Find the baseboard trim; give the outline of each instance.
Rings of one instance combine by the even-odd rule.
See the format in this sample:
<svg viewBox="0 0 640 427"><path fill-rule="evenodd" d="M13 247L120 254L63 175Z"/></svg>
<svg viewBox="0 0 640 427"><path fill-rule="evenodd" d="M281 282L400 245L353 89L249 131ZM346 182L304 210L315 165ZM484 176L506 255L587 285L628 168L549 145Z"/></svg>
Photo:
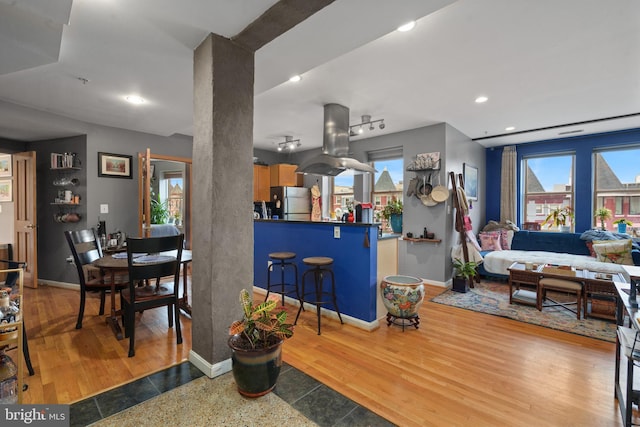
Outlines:
<svg viewBox="0 0 640 427"><path fill-rule="evenodd" d="M40 284L61 288L75 290L79 291L80 289L80 285L78 284L71 283L46 280L39 279L38 282Z"/></svg>
<svg viewBox="0 0 640 427"><path fill-rule="evenodd" d="M232 367L232 363L230 358L213 364L210 363L198 354L192 350L190 350L189 355L189 361L208 377L213 378L224 374L231 371Z"/></svg>

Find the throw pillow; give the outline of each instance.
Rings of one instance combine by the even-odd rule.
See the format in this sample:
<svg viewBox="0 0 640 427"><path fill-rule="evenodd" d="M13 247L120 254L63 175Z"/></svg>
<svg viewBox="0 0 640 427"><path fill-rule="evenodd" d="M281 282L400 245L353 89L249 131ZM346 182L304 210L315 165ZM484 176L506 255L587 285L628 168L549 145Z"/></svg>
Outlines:
<svg viewBox="0 0 640 427"><path fill-rule="evenodd" d="M500 242L500 237L501 233L497 232L483 232L479 234L481 245L482 251L498 251L502 250Z"/></svg>
<svg viewBox="0 0 640 427"><path fill-rule="evenodd" d="M593 247L593 241L586 241L585 243L589 251L591 257L597 257L597 255L594 250Z"/></svg>
<svg viewBox="0 0 640 427"><path fill-rule="evenodd" d="M501 248L504 250L510 250L512 241L513 240L514 232L513 230L504 229L500 229L500 240Z"/></svg>
<svg viewBox="0 0 640 427"><path fill-rule="evenodd" d="M632 242L629 238L625 240L611 240L601 241L593 240L593 248L597 256L598 261L618 264L633 265L632 255L631 254Z"/></svg>

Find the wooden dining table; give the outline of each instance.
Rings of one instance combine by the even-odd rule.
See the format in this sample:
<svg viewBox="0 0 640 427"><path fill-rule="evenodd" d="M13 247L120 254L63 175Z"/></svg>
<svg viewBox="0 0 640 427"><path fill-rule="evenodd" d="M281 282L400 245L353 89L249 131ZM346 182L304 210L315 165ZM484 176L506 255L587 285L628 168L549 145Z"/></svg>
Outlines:
<svg viewBox="0 0 640 427"><path fill-rule="evenodd" d="M111 298L111 306L110 313L105 320L109 324L117 339L120 340L124 338L122 329L119 322L118 317L122 314L121 311L116 309L116 303L115 299L116 289L115 276L128 273L128 259L114 254L112 255L106 255L94 261L92 265L103 270L105 273L110 275L111 291L110 300ZM181 263L183 270L183 295L179 298L178 305L180 309L191 315L191 307L188 301L188 292L187 288L188 276L188 265L192 260L192 250L182 250ZM162 255L177 256L177 251L162 252ZM174 285L179 286L179 284Z"/></svg>

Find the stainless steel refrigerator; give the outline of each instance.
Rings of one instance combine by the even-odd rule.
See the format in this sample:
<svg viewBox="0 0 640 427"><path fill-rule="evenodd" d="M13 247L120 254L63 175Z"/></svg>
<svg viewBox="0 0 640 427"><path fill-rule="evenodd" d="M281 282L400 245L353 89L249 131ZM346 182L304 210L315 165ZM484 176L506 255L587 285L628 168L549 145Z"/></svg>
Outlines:
<svg viewBox="0 0 640 427"><path fill-rule="evenodd" d="M271 191L272 217L276 215L279 219L288 220L294 220L309 221L311 217L311 212L310 189L302 187L271 187Z"/></svg>

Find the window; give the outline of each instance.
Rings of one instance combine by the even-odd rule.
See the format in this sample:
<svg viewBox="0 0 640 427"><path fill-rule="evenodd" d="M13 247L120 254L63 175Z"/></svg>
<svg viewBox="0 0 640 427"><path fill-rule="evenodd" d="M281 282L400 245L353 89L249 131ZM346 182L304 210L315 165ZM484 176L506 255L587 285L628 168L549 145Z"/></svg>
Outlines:
<svg viewBox="0 0 640 427"><path fill-rule="evenodd" d="M524 222L534 222L542 224L551 211L559 207L566 206L573 208L573 192L574 154L562 154L560 155L544 156L527 158L523 160L524 180ZM574 227L572 222L567 222L567 226ZM547 226L541 230L550 230ZM556 228L549 231L557 231Z"/></svg>
<svg viewBox="0 0 640 427"><path fill-rule="evenodd" d="M169 218L170 222L174 222L175 219L179 222L183 215L183 205L184 197L183 193L184 185L183 173L180 171L164 171L160 182L161 200L167 200L167 207L169 211Z"/></svg>
<svg viewBox="0 0 640 427"><path fill-rule="evenodd" d="M354 191L354 175L353 171L346 171L334 177L333 178L333 187L331 212L335 212L337 208L339 208L346 213L350 205L353 209ZM335 218L339 220L341 218Z"/></svg>
<svg viewBox="0 0 640 427"><path fill-rule="evenodd" d="M403 185L403 158L397 158L395 159L389 159L374 161L373 166L377 171L374 175L373 180L374 180L372 196L372 200L374 200L374 220L382 222L383 231L387 232L391 232L390 225L381 217L380 212L393 197L402 201Z"/></svg>
<svg viewBox="0 0 640 427"><path fill-rule="evenodd" d="M621 218L625 218L633 223L636 227L640 225L640 168L637 161L631 160L640 158L640 146L603 150L599 150L594 153L594 168L595 174L594 179L595 183L594 200L595 208L605 207L611 210L613 217L605 222L605 227L610 230L615 230L613 222ZM594 218L594 227L599 225Z"/></svg>

